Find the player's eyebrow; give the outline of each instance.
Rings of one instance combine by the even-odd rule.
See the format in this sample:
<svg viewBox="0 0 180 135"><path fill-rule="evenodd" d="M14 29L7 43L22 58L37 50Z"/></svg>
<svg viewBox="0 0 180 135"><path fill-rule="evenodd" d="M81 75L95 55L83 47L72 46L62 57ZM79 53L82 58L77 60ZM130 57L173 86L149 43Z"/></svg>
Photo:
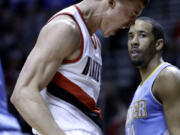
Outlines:
<svg viewBox="0 0 180 135"><path fill-rule="evenodd" d="M145 30L138 30L138 33L150 33Z"/></svg>
<svg viewBox="0 0 180 135"><path fill-rule="evenodd" d="M150 33L144 30L138 30L137 33L145 33L147 34ZM130 31L129 30L128 35L131 35L135 33L131 31Z"/></svg>

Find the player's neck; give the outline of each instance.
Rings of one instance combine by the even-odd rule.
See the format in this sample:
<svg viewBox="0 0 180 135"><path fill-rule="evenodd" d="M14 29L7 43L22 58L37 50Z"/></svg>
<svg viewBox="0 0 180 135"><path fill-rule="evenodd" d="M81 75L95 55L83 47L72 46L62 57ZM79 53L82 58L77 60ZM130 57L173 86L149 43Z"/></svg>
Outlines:
<svg viewBox="0 0 180 135"><path fill-rule="evenodd" d="M142 84L151 74L163 61L161 57L157 56L155 56L147 65L142 67L139 69L142 81Z"/></svg>
<svg viewBox="0 0 180 135"><path fill-rule="evenodd" d="M100 14L98 13L100 9L99 4L100 6L100 1L95 1L93 0L92 2L88 1L82 1L81 3L77 4L77 5L81 11L83 15L83 19L84 18L87 25L87 28L91 36L93 35L93 32L94 34L97 30L98 29L100 28L101 19L102 17L102 13Z"/></svg>

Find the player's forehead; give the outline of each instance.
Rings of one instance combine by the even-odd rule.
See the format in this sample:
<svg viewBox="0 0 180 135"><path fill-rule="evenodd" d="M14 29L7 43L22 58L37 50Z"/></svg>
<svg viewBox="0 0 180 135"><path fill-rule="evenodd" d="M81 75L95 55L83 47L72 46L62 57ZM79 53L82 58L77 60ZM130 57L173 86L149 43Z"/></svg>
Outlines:
<svg viewBox="0 0 180 135"><path fill-rule="evenodd" d="M150 24L150 23L143 20L138 20L138 18L135 22L135 24L130 27L128 34L133 33L141 32L152 33L152 27L153 29L152 24Z"/></svg>

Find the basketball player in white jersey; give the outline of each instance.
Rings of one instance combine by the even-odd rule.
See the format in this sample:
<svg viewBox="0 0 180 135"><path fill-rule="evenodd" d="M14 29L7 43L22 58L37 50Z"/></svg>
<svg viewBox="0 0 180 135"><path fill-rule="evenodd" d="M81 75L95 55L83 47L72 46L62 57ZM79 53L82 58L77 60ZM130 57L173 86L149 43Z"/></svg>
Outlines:
<svg viewBox="0 0 180 135"><path fill-rule="evenodd" d="M135 24L131 26L128 35L128 48L131 59L134 64L139 70L141 77L142 81L138 87L134 95L133 99L129 108L126 123L126 135L179 135L180 133L180 70L176 67L168 63L163 61L162 56L162 52L165 40L164 37L164 33L162 27L158 22L151 18L147 17L141 17L136 20Z"/></svg>
<svg viewBox="0 0 180 135"><path fill-rule="evenodd" d="M102 135L100 120L101 121L101 111L95 106L100 92L101 74L101 67L102 63L101 58L101 46L98 39L95 34L96 30L100 29L105 37L115 34L117 30L127 27L134 23L135 19L141 12L144 7L148 2L148 0L84 0L76 5L71 6L59 12L52 17L42 29L35 46L28 57L17 81L11 100L17 109L24 118L34 129L34 134L51 135ZM41 93L39 92L45 88Z"/></svg>

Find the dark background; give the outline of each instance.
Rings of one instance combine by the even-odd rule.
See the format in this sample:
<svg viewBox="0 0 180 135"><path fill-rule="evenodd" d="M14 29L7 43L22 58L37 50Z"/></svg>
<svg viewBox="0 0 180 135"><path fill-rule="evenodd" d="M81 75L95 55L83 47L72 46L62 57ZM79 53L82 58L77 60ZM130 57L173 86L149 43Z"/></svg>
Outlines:
<svg viewBox="0 0 180 135"><path fill-rule="evenodd" d="M40 30L49 18L52 15L63 8L76 3L81 0L0 0L0 53L5 74L8 97L11 95L16 81L20 71L28 55L35 43ZM115 36L105 39L104 39L99 31L97 33L102 43L103 47L102 53L103 59L102 88L99 100L100 107L103 111L104 121L105 135L124 135L124 127L127 109L137 85L140 83L140 79L138 71L133 66L130 61L127 50L127 30L122 30ZM165 60L180 68L180 0L151 0L149 5L143 12L141 16L148 16L153 18L160 22L163 26L166 34L166 44L163 56ZM30 135L31 133L31 129L24 121L9 102L9 109L18 119L25 134Z"/></svg>

